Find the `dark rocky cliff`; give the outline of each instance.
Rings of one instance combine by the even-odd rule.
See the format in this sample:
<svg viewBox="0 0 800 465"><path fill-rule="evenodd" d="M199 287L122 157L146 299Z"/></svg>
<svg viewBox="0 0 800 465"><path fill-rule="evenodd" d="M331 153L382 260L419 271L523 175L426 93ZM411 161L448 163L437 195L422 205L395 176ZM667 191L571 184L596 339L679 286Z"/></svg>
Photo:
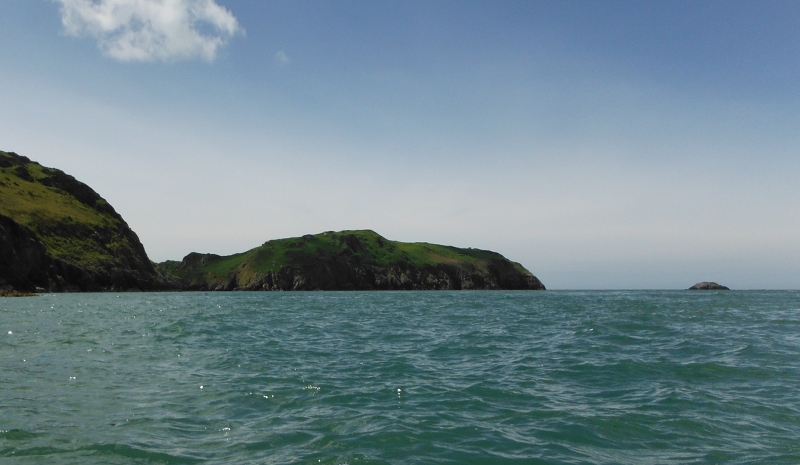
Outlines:
<svg viewBox="0 0 800 465"><path fill-rule="evenodd" d="M44 167L12 152L0 152L0 291L85 291L162 289L167 286L155 269L139 239L114 208L88 186L62 171Z"/></svg>

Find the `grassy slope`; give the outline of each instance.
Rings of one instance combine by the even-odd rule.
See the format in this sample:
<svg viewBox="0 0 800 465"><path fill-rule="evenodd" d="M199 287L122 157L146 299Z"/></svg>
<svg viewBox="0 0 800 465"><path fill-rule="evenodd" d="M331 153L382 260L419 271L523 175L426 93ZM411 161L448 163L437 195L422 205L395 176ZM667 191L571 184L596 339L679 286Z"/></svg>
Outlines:
<svg viewBox="0 0 800 465"><path fill-rule="evenodd" d="M119 230L122 221L105 201L85 185L81 185L84 195L83 202L55 185L64 184L64 179L68 179L70 183L81 184L58 170L47 168L33 162L19 164L19 159L5 152L0 151L0 213L35 232L47 249L50 256L91 269L102 263L115 262L114 250L131 247L127 237L120 235L110 235L105 232ZM100 234L112 239L107 241L97 240Z"/></svg>
<svg viewBox="0 0 800 465"><path fill-rule="evenodd" d="M142 258L151 273L152 269L141 245L121 218L106 201L87 186L58 170L44 167L23 157L0 151L0 214L33 231L46 248L48 255L86 269L99 271L129 267ZM369 230L324 233L270 241L247 252L224 257L206 256L203 264L186 268L181 262L165 262L160 265L161 270L173 276L198 282L217 283L227 282L234 273L241 284L288 267L300 269L318 262L343 259L347 262L383 268L392 266L420 268L452 265L470 273L486 271L490 260L506 260L500 254L478 249L467 249L424 243L406 243L388 240ZM512 263L514 268L524 274L530 274L520 264Z"/></svg>
<svg viewBox="0 0 800 465"><path fill-rule="evenodd" d="M237 274L239 282L247 282L261 275L277 272L287 266L302 268L316 261L322 261L344 256L353 261L366 265L385 267L406 264L416 268L446 264L453 265L471 272L485 272L490 260L504 260L503 256L494 252L476 249L467 249L424 243L407 243L388 240L370 230L330 232L300 237L273 240L246 252L224 257L213 256L203 265L191 270L181 270L180 262L168 262L162 265L169 273L184 278L202 279L211 283L226 282L232 273ZM523 273L529 274L520 264L514 263L514 267Z"/></svg>

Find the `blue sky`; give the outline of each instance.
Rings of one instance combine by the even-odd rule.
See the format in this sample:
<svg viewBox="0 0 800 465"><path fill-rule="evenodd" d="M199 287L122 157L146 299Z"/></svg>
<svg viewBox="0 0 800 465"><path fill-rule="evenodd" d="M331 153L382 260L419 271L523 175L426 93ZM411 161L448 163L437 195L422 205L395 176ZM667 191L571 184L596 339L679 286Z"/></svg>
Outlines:
<svg viewBox="0 0 800 465"><path fill-rule="evenodd" d="M226 254L247 250L271 239L332 230L370 228L394 240L423 241L495 250L526 266L550 288L684 288L705 279L737 288L800 288L800 27L800 3L792 1L737 2L533 1L373 1L5 0L0 6L0 147L64 170L93 187L127 219L154 260L177 259L192 251Z"/></svg>

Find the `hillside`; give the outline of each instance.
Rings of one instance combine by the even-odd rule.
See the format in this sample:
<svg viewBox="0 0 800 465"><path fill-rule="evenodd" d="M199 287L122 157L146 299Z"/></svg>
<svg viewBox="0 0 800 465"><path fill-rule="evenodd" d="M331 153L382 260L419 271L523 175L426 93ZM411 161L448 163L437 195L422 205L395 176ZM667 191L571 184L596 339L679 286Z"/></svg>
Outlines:
<svg viewBox="0 0 800 465"><path fill-rule="evenodd" d="M525 268L495 252L422 243L407 243L388 240L373 231L360 230L323 233L269 241L258 247L243 253L227 256L191 253L180 262L170 261L159 264L163 272L181 281L185 288L195 290L388 290L411 289L425 290L450 289L544 289L544 285Z"/></svg>
<svg viewBox="0 0 800 465"><path fill-rule="evenodd" d="M88 186L60 170L45 167L13 152L0 152L0 291L74 291L141 290L155 289L165 287L138 238L114 208Z"/></svg>
<svg viewBox="0 0 800 465"><path fill-rule="evenodd" d="M494 252L422 243L406 243L388 240L370 230L331 232L270 241L250 251L229 256L191 253L180 262L168 261L156 266L149 260L139 239L113 207L88 186L60 170L45 167L13 152L0 152L0 294L19 292L39 292L184 289L189 290L317 290L468 289L544 289L542 283L522 266Z"/></svg>

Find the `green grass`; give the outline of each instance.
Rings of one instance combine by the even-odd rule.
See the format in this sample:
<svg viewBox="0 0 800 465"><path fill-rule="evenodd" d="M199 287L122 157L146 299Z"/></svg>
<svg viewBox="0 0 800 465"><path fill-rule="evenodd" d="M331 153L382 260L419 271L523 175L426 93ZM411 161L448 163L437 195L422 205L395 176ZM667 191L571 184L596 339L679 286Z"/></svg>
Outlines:
<svg viewBox="0 0 800 465"><path fill-rule="evenodd" d="M435 267L441 265L452 265L470 272L485 272L491 260L504 260L503 256L494 252L477 249L466 249L426 243L408 243L389 240L370 230L353 230L351 231L327 232L319 234L273 240L246 252L228 256L210 258L205 265L192 270L181 269L179 262L167 262L161 267L174 276L213 283L227 282L232 275L236 275L239 282L247 282L259 276L278 272L285 267L303 268L316 262L340 259L369 266L410 268ZM526 271L519 264L514 265L521 271Z"/></svg>
<svg viewBox="0 0 800 465"><path fill-rule="evenodd" d="M35 163L19 164L19 160L8 153L0 151L0 163L12 166L0 166L0 213L35 232L52 256L69 262L89 265L101 262L114 260L113 250L129 246L127 239L121 236L116 237L106 244L102 244L93 236L97 234L114 237L107 232L119 229L120 220L98 209L108 204L103 199L97 198L94 208L81 202L75 197L61 189L43 184L57 172Z"/></svg>
<svg viewBox="0 0 800 465"><path fill-rule="evenodd" d="M128 237L120 232L123 221L106 202L87 186L60 172L0 150L0 213L31 229L39 238L53 257L91 269L117 263L119 251L130 250L132 245ZM161 272L186 280L218 284L228 282L234 276L241 282L250 282L290 267L296 269L312 268L320 263L344 263L372 267L401 269L452 266L469 273L485 273L492 261L505 260L500 254L478 249L466 249L426 243L408 243L389 240L370 230L351 230L272 240L248 251L228 256L206 256L203 266L184 267L180 262L166 262L160 265ZM521 271L528 273L518 264L513 265Z"/></svg>
<svg viewBox="0 0 800 465"><path fill-rule="evenodd" d="M18 223L32 228L46 221L72 220L81 223L99 226L116 226L116 220L93 209L79 202L59 189L46 186L37 182L31 182L24 180L18 176L9 168L0 168L0 214L10 217Z"/></svg>

